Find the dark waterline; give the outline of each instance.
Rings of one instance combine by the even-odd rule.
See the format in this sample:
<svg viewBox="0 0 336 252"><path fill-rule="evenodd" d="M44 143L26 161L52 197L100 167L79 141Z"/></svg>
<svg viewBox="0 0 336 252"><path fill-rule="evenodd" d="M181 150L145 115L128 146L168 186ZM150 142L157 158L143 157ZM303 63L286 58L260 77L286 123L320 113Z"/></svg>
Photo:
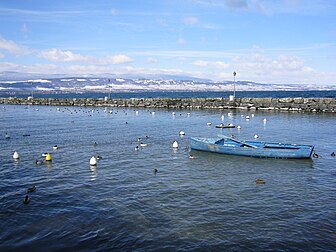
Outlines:
<svg viewBox="0 0 336 252"><path fill-rule="evenodd" d="M225 97L229 97L233 92L205 92L201 91L189 92L162 91L144 92L136 92L125 92L111 93L110 97L118 99L139 98L206 98ZM325 91L315 90L313 91L246 91L236 92L236 97L239 98L247 97L252 98L264 98L268 97L275 98L296 97L311 98L336 98L336 90ZM108 93L87 92L89 93L50 93L46 94L42 93L34 93L33 96L36 98L100 98L109 97ZM5 98L12 97L24 98L33 95L30 93L18 93L0 92L0 96Z"/></svg>

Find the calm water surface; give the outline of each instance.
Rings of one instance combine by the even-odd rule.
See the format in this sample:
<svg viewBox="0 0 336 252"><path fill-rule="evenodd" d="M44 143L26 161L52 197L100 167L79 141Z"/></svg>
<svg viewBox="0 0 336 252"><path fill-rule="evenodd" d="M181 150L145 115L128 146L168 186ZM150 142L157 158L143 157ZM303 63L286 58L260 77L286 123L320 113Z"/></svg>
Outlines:
<svg viewBox="0 0 336 252"><path fill-rule="evenodd" d="M0 108L0 158L1 162L0 179L0 251L59 251L65 249L87 251L195 251L264 251L268 250L295 251L336 251L336 158L329 155L336 150L334 129L336 118L334 114L231 111L176 111L175 117L169 110L151 110L115 109L104 112L104 108L59 107L35 106L5 106ZM315 144L319 158L310 160L286 160L240 157L192 151L193 159L189 159L188 136L214 137L219 134L234 135L239 139L251 140L256 133L260 140L307 144ZM216 129L214 125L222 122L222 114L225 122L240 125L241 129ZM35 165L36 158L42 160L43 152L51 152L52 164ZM28 205L23 204L27 188L34 184L37 190L29 194L31 200ZM102 157L95 168L89 165L89 159L98 154ZM139 138L149 145L136 150ZM21 158L15 162L12 157L14 150L19 151ZM266 185L255 185L255 178L265 179ZM176 139L179 144L178 150L174 151L172 145ZM179 137L179 131L185 131L185 137ZM52 147L56 144L60 147L55 152ZM10 139L5 139L6 132L10 135ZM250 120L245 119L246 114L250 116ZM209 128L207 122L213 122Z"/></svg>

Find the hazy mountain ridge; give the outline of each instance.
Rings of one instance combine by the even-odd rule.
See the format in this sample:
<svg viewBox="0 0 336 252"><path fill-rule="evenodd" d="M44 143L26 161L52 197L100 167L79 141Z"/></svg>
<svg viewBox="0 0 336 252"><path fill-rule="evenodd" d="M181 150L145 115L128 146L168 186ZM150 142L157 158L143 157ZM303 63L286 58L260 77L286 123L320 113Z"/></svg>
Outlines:
<svg viewBox="0 0 336 252"><path fill-rule="evenodd" d="M319 85L285 84L266 84L249 81L224 81L218 82L183 76L158 76L155 78L131 78L127 76L117 76L110 74L103 77L94 75L76 76L65 76L57 75L46 78L42 75L23 74L14 72L4 72L0 74L0 92L30 92L53 93L86 92L114 92L137 91L233 91L235 86L236 91L293 91L316 90L335 90L336 87L332 85Z"/></svg>

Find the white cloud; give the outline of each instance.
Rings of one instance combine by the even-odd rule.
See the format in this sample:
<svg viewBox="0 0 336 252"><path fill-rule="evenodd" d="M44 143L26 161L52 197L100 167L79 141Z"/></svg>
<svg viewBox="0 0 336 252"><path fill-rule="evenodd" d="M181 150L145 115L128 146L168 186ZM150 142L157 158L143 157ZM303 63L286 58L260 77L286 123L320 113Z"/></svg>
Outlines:
<svg viewBox="0 0 336 252"><path fill-rule="evenodd" d="M209 67L223 69L230 67L228 66L230 65L222 61L210 61L198 60L193 62L193 65L203 67Z"/></svg>
<svg viewBox="0 0 336 252"><path fill-rule="evenodd" d="M88 58L79 54L76 54L70 51L65 51L57 49L53 48L55 49L46 50L39 53L39 56L46 59L50 61L57 62L84 62L88 60Z"/></svg>
<svg viewBox="0 0 336 252"><path fill-rule="evenodd" d="M126 55L121 54L119 55L115 55L106 57L106 58L100 59L97 61L101 64L120 64L129 63L133 61L133 59Z"/></svg>
<svg viewBox="0 0 336 252"><path fill-rule="evenodd" d="M231 9L244 9L248 7L247 1L245 0L224 0L224 2L225 6Z"/></svg>
<svg viewBox="0 0 336 252"><path fill-rule="evenodd" d="M5 55L1 53L0 54L0 59L5 57Z"/></svg>
<svg viewBox="0 0 336 252"><path fill-rule="evenodd" d="M319 81L318 76L322 77L321 76L322 73L318 72L311 67L306 65L304 61L300 57L285 55L281 55L275 58L270 57L260 53L253 53L248 55L236 57L232 59L233 63L236 67L237 71L246 79L262 82L290 83L313 83ZM328 82L330 83L330 79Z"/></svg>
<svg viewBox="0 0 336 252"><path fill-rule="evenodd" d="M74 53L70 51L65 51L57 49L49 49L51 50L46 50L39 53L39 56L50 61L57 62L77 62L86 63L84 64L90 63L98 65L121 64L128 63L133 61L133 59L126 55L121 54L119 55L113 55L104 57L82 56L84 55Z"/></svg>
<svg viewBox="0 0 336 252"><path fill-rule="evenodd" d="M190 25L190 26L194 25L198 23L198 19L195 17L189 16L191 17L186 17L183 19L183 23L186 25Z"/></svg>
<svg viewBox="0 0 336 252"><path fill-rule="evenodd" d="M10 40L6 40L6 39L0 37L0 50L3 50L8 51L8 52L18 56L21 55L25 55L30 53L30 50L24 47L19 45L16 43Z"/></svg>

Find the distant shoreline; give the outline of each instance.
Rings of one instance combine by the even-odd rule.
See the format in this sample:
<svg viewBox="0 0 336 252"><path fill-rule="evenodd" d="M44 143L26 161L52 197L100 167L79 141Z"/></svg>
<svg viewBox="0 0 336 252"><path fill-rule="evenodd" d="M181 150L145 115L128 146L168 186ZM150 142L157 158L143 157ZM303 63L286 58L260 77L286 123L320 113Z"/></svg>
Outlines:
<svg viewBox="0 0 336 252"><path fill-rule="evenodd" d="M0 98L0 104L21 105L35 105L58 106L100 107L111 107L134 108L148 108L153 109L157 108L168 109L227 109L254 110L274 110L283 111L306 112L336 112L336 98L305 98L299 97L293 98L289 97L285 98L210 98L133 98L123 99L95 98L34 98L30 97L26 98L12 98Z"/></svg>

